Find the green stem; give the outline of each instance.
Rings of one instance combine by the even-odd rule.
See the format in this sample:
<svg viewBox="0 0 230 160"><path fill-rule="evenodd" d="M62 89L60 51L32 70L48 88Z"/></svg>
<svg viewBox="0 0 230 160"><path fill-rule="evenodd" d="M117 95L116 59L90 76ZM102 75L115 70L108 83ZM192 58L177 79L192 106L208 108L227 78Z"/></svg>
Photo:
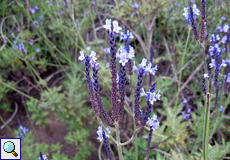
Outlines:
<svg viewBox="0 0 230 160"><path fill-rule="evenodd" d="M102 160L101 155L101 149L103 145L104 141L103 140L100 144L98 151L98 154L99 160Z"/></svg>
<svg viewBox="0 0 230 160"><path fill-rule="evenodd" d="M127 141L123 143L120 143L121 146L127 145L128 144L133 141L133 140L137 135L138 131L141 129L139 128L137 129L136 129L132 137Z"/></svg>
<svg viewBox="0 0 230 160"><path fill-rule="evenodd" d="M181 71L179 76L178 89L175 103L176 111L177 114L177 105L179 97L181 84L182 70L182 68L184 64L184 59L186 52L189 39L190 38L191 28L189 27L188 37L187 38L184 51L182 57L181 68L180 66Z"/></svg>
<svg viewBox="0 0 230 160"><path fill-rule="evenodd" d="M209 138L209 128L210 112L210 93L207 93L206 101L205 106L204 124L204 129L203 144L203 159L206 160L208 159L208 154Z"/></svg>
<svg viewBox="0 0 230 160"><path fill-rule="evenodd" d="M118 121L115 125L116 130L116 134L117 144L118 150L119 160L123 160L122 149L120 141L120 133L119 128L119 124Z"/></svg>

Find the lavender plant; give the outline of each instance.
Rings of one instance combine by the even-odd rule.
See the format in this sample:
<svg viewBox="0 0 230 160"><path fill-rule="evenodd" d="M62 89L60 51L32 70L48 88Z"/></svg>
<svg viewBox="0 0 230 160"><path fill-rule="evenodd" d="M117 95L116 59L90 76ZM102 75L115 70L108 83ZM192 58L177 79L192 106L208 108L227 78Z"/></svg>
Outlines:
<svg viewBox="0 0 230 160"><path fill-rule="evenodd" d="M210 68L214 68L214 77L210 78L209 73L208 72L206 63L205 46L208 42L205 42L205 32L206 24L205 26L206 16L206 0L201 0L201 6L202 12L201 10L202 15L201 20L201 29L200 38L199 36L195 20L195 15L199 15L199 11L200 12L197 8L196 4L190 5L189 7L185 8L184 9L185 12L183 14L187 20L189 20L190 23L192 27L195 37L196 41L201 45L203 50L204 68L205 71L202 82L202 90L205 96L206 96L205 109L204 120L203 141L203 159L206 160L208 159L209 140L210 120L210 112L212 112L211 116L212 116L217 106L219 97L219 89L222 82L219 82L219 79L220 71L222 67L226 67L227 65L226 61L230 61L228 59L226 60L222 59L222 64L221 61L221 56L224 51L227 50L228 36L228 34L223 37L222 41L225 45L225 49L221 49L218 42L220 39L220 35L216 33L216 31L211 35L210 40L212 44L209 48L209 54L211 59L211 63L209 64ZM223 22L226 18L222 17L222 26L218 26L217 29L221 32L228 33L229 26L227 25L223 26ZM215 91L215 101L214 105L211 110L211 105L210 105L212 93L211 91L213 87ZM183 114L185 119L189 117L190 115L186 113L185 114L185 111L181 113ZM190 13L188 12L188 8L190 9ZM212 78L213 80L213 86L212 83ZM205 80L208 79L209 81Z"/></svg>
<svg viewBox="0 0 230 160"><path fill-rule="evenodd" d="M131 139L126 142L121 143L120 138L119 123L122 119L124 113L126 92L126 74L127 70L130 75L132 75L132 69L130 65L132 59L135 55L133 47L129 45L129 39L133 37L131 32L125 26L125 31L123 34L121 31L121 40L124 40L126 46L121 46L116 53L115 33L119 33L122 28L118 26L118 22L113 20L113 28L111 25L111 19L107 19L106 23L103 27L108 30L110 38L110 54L111 58L110 63L112 84L111 95L112 114L111 118L105 110L101 99L99 93L99 85L98 72L99 64L96 60L96 54L93 50L90 55L85 56L82 50L78 59L84 62L85 66L85 73L87 81L89 93L90 93L92 106L94 110L96 116L100 124L104 127L105 131L102 131L102 127L99 127L98 136L100 141L104 141L104 143L109 159L113 159L109 146L108 138L110 137L117 146L118 150L119 159L123 159L122 146L127 144L131 142L136 136L139 130L144 128L146 124L149 124L150 130L147 148L146 153L146 158L148 158L150 146L150 142L152 137L152 132L159 127L159 123L156 115L151 119L149 119L151 112L152 106L155 101L160 100L160 91L157 93L155 93L156 84L154 83L150 89L146 94L143 89L143 94L140 93L144 76L148 73L155 75L158 66L152 67L152 63L146 64L148 59L143 59L139 66L139 70L136 65L134 60L133 70L135 70L138 76L138 80L135 92L134 115L136 129ZM145 96L147 100L147 105L146 109L145 116L140 116L140 108L139 103L140 96ZM106 128L104 122L101 121L99 114L102 116L107 125L114 125L116 132L116 139L112 137L112 136ZM118 76L119 80L117 82L117 69L116 58L118 58L120 67ZM90 77L89 65L91 65L93 72L93 83ZM119 92L119 98L117 93L117 89Z"/></svg>

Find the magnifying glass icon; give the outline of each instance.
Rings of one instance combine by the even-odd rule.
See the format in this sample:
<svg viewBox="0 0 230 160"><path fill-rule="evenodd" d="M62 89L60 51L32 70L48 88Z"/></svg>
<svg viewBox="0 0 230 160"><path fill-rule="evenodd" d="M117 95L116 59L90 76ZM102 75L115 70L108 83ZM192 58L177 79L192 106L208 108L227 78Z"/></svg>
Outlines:
<svg viewBox="0 0 230 160"><path fill-rule="evenodd" d="M14 150L15 150L15 146L13 142L9 141L8 141L4 143L3 147L4 151L8 153L12 153L16 158L18 155Z"/></svg>

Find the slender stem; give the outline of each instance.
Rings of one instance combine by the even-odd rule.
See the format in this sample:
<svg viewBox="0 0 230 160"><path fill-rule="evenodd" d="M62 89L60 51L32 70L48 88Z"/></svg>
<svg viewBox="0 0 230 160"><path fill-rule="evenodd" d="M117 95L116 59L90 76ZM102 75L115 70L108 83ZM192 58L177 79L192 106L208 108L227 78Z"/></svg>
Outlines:
<svg viewBox="0 0 230 160"><path fill-rule="evenodd" d="M118 148L119 160L123 160L122 149L120 141L120 134L119 127L119 123L118 122L115 124L116 132L117 146Z"/></svg>
<svg viewBox="0 0 230 160"><path fill-rule="evenodd" d="M99 160L102 160L101 155L101 149L103 145L104 141L103 140L100 144L100 145L98 149L98 154Z"/></svg>
<svg viewBox="0 0 230 160"><path fill-rule="evenodd" d="M210 112L210 93L207 93L206 101L205 106L204 124L204 129L203 144L203 159L206 160L208 159L208 154L209 138L209 128Z"/></svg>
<svg viewBox="0 0 230 160"><path fill-rule="evenodd" d="M132 137L127 141L123 143L120 143L121 146L127 145L128 144L133 141L133 140L137 135L138 131L141 129L139 128L137 129L136 129Z"/></svg>

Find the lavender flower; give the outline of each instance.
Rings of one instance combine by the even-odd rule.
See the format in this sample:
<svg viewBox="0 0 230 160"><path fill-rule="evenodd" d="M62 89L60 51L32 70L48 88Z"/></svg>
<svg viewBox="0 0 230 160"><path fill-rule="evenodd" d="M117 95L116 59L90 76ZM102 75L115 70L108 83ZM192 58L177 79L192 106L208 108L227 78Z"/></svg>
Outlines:
<svg viewBox="0 0 230 160"><path fill-rule="evenodd" d="M215 42L220 40L220 38L219 34L212 34L210 38L210 42Z"/></svg>
<svg viewBox="0 0 230 160"><path fill-rule="evenodd" d="M227 17L222 16L221 19L222 20L224 21L226 18Z"/></svg>
<svg viewBox="0 0 230 160"><path fill-rule="evenodd" d="M34 9L37 10L39 9L38 6L34 6Z"/></svg>
<svg viewBox="0 0 230 160"><path fill-rule="evenodd" d="M31 60L34 60L36 58L33 56L32 55Z"/></svg>
<svg viewBox="0 0 230 160"><path fill-rule="evenodd" d="M65 12L66 11L61 11L60 15L61 14L62 16Z"/></svg>
<svg viewBox="0 0 230 160"><path fill-rule="evenodd" d="M43 16L41 14L39 17L39 21L41 21Z"/></svg>
<svg viewBox="0 0 230 160"><path fill-rule="evenodd" d="M121 31L120 40L123 40L125 43L125 50L128 52L126 53L133 52L134 55L134 51L133 46L132 48L129 44L129 40L134 38L133 37L132 31L131 33L129 30L128 30L126 24L125 26L124 33L122 32ZM131 75L133 74L132 63L131 59L129 59L127 64L126 67L128 71L128 74Z"/></svg>
<svg viewBox="0 0 230 160"><path fill-rule="evenodd" d="M150 126L150 131L149 132L147 144L146 153L146 158L144 159L148 159L149 155L150 147L151 140L152 138L153 126Z"/></svg>
<svg viewBox="0 0 230 160"><path fill-rule="evenodd" d="M93 89L92 82L90 76L90 65L91 61L92 61L96 60L96 56L95 58L96 53L93 52L92 51L90 56L84 56L84 52L82 51L80 51L80 55L78 59L84 62L85 66L85 76L87 81L87 85L90 95L90 100L92 104L93 109L96 116L97 117L99 117L98 106L97 99L95 93L94 94Z"/></svg>
<svg viewBox="0 0 230 160"><path fill-rule="evenodd" d="M184 104L187 104L188 102L187 98L186 100L185 98L183 101Z"/></svg>
<svg viewBox="0 0 230 160"><path fill-rule="evenodd" d="M134 2L133 7L136 11L137 10L139 6L136 2L135 4Z"/></svg>
<svg viewBox="0 0 230 160"><path fill-rule="evenodd" d="M202 84L202 90L205 95L207 94L206 83L206 78L209 78L209 75L205 73L203 77Z"/></svg>
<svg viewBox="0 0 230 160"><path fill-rule="evenodd" d="M33 21L33 23L37 26L35 27L39 28L39 26L36 20Z"/></svg>
<svg viewBox="0 0 230 160"><path fill-rule="evenodd" d="M141 96L145 96L147 100L148 101L152 104L151 105L155 104L153 103L157 101L157 99L160 100L161 94L160 96L160 91L159 89L158 93L153 92L149 91L150 92L145 93L144 89L142 88L143 93L141 93Z"/></svg>
<svg viewBox="0 0 230 160"><path fill-rule="evenodd" d="M146 125L146 121L147 122L149 117L150 117L152 106L155 101L157 101L157 99L160 100L160 95L161 97L160 93L160 89L156 95L155 90L154 88L154 91L150 89L149 92L145 93L144 89L142 88L143 93L141 93L141 96L145 96L147 100L147 105L145 115L142 121L142 128ZM155 84L151 87L154 87L155 88Z"/></svg>
<svg viewBox="0 0 230 160"><path fill-rule="evenodd" d="M40 160L48 160L48 157L46 155L42 155L42 159L41 157L37 158Z"/></svg>
<svg viewBox="0 0 230 160"><path fill-rule="evenodd" d="M200 12L202 12L201 27L201 33L200 38L202 44L205 37L205 25L206 11L206 1L205 0L201 0L202 11Z"/></svg>
<svg viewBox="0 0 230 160"><path fill-rule="evenodd" d="M107 123L108 124L113 125L114 123L113 121L109 116L105 110L103 104L102 100L99 93L100 89L99 84L98 71L99 63L95 63L94 65L93 61L91 61L91 65L93 72L93 76L94 82L93 82L95 94L97 101L99 110L102 116Z"/></svg>
<svg viewBox="0 0 230 160"><path fill-rule="evenodd" d="M224 24L223 31L223 32L227 33L229 28L229 25L227 23L225 26Z"/></svg>
<svg viewBox="0 0 230 160"><path fill-rule="evenodd" d="M111 152L110 145L108 138L105 131L103 131L102 134L104 141L104 146L106 149L107 155L109 159L109 160L113 160L113 157Z"/></svg>
<svg viewBox="0 0 230 160"><path fill-rule="evenodd" d="M219 109L220 113L221 112L225 109L224 108L222 105Z"/></svg>
<svg viewBox="0 0 230 160"><path fill-rule="evenodd" d="M33 8L30 9L31 14L34 14L36 10Z"/></svg>
<svg viewBox="0 0 230 160"><path fill-rule="evenodd" d="M117 55L115 56L119 58L119 63L123 64L122 65L122 66L126 66L125 65L129 60L130 59L131 59L136 56L135 55L133 48L130 46L129 49L130 47L130 52L127 52L124 46L121 46L118 51Z"/></svg>
<svg viewBox="0 0 230 160"><path fill-rule="evenodd" d="M38 48L34 50L38 53L40 52L40 49Z"/></svg>
<svg viewBox="0 0 230 160"><path fill-rule="evenodd" d="M188 119L190 116L190 114L189 114L191 111L190 107L187 111L188 112L184 111L181 113L184 115L184 119Z"/></svg>
<svg viewBox="0 0 230 160"><path fill-rule="evenodd" d="M113 32L120 33L120 31L122 28L118 26L118 22L117 21L113 21ZM106 29L109 30L109 34L111 31L111 19L106 19L106 24L102 26Z"/></svg>
<svg viewBox="0 0 230 160"><path fill-rule="evenodd" d="M151 127L152 127L153 131L154 131L158 128L160 124L157 118L157 114L156 116L155 113L151 119L150 117L146 123L147 124Z"/></svg>
<svg viewBox="0 0 230 160"><path fill-rule="evenodd" d="M139 112L140 108L139 103L140 103L139 99L141 95L140 93L142 85L142 81L144 77L145 74L149 72L150 73L154 75L157 69L157 67L156 65L153 69L152 66L152 65L150 62L147 67L146 65L147 59L146 60L145 57L139 65L139 71L137 68L135 64L135 60L134 63L133 69L137 72L138 78L137 87L136 85L135 94L135 106L134 104L135 112L135 123L138 128L139 126Z"/></svg>
<svg viewBox="0 0 230 160"><path fill-rule="evenodd" d="M113 21L113 31L117 33L120 33L120 31L122 28L118 26L118 22L117 21Z"/></svg>
<svg viewBox="0 0 230 160"><path fill-rule="evenodd" d="M50 6L53 6L53 3L51 1Z"/></svg>
<svg viewBox="0 0 230 160"><path fill-rule="evenodd" d="M17 134L17 138L21 138L23 135L27 135L25 134L30 130L28 129L27 128L22 126L21 124L19 127L19 128L21 132L22 133L18 132Z"/></svg>
<svg viewBox="0 0 230 160"><path fill-rule="evenodd" d="M97 135L98 133L98 138L97 139L101 142L104 140L103 135L103 131L102 126L99 126L98 128ZM111 133L109 130L108 126L106 129L109 134ZM109 135L105 132L106 137L109 138Z"/></svg>

